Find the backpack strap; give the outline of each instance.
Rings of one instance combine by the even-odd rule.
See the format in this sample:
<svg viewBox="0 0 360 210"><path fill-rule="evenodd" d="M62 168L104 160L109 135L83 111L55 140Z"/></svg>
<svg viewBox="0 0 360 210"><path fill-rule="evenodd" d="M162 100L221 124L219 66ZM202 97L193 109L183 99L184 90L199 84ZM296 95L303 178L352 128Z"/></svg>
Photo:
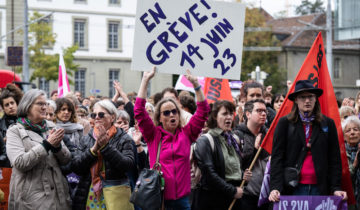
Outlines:
<svg viewBox="0 0 360 210"><path fill-rule="evenodd" d="M214 144L214 140L212 136L212 135L209 134L209 133L205 133L207 134L204 134L205 138L206 136L210 144L212 152L214 152L214 146L215 148Z"/></svg>

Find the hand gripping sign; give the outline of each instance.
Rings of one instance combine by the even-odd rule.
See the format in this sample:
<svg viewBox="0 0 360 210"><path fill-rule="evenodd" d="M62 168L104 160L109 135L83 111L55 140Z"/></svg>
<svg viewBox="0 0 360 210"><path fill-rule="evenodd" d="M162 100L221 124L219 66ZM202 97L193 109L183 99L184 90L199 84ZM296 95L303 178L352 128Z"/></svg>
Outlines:
<svg viewBox="0 0 360 210"><path fill-rule="evenodd" d="M241 65L245 12L245 5L237 3L217 2L210 0L138 0L137 5L136 23L132 65L132 70L146 71L156 65L159 73L184 74L186 69L190 69L194 75L217 78L234 79L239 80L241 71Z"/></svg>

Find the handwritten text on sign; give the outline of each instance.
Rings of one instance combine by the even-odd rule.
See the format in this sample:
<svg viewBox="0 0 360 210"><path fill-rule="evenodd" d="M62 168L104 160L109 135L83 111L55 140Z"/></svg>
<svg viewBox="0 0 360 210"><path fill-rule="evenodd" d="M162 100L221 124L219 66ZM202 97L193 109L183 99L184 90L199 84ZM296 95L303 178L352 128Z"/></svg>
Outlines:
<svg viewBox="0 0 360 210"><path fill-rule="evenodd" d="M212 0L186 0L182 1L174 0L138 0L137 5L135 36L132 67L133 70L147 71L156 64L160 73L185 74L185 69L193 69L192 74L199 76L219 78L239 79L240 77L243 35L244 29L245 8L244 5L237 3L213 2Z"/></svg>

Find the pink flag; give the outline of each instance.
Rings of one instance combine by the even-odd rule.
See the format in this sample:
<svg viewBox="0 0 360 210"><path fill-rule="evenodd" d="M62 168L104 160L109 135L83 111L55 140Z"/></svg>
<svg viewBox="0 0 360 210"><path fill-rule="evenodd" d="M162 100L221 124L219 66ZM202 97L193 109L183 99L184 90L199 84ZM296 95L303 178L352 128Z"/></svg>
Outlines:
<svg viewBox="0 0 360 210"><path fill-rule="evenodd" d="M195 93L194 88L190 81L187 80L185 76L181 75L180 75L175 86L175 89L178 90L184 90L189 91ZM198 77L198 80L201 86L204 87L205 80L204 77Z"/></svg>
<svg viewBox="0 0 360 210"><path fill-rule="evenodd" d="M68 81L65 64L64 61L62 54L60 52L59 59L59 66L58 83L58 97L63 97L68 93L70 92L69 82Z"/></svg>

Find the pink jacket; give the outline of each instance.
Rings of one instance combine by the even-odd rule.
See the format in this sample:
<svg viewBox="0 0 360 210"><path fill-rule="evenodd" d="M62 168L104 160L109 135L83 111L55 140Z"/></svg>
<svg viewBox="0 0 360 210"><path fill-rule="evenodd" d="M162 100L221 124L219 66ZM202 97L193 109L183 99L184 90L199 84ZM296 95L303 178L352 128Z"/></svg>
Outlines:
<svg viewBox="0 0 360 210"><path fill-rule="evenodd" d="M161 169L165 180L165 200L175 200L187 195L190 193L191 180L190 173L190 149L192 142L195 142L201 132L207 119L210 108L206 100L202 102L198 102L196 112L192 117L188 124L181 129L177 129L175 135L172 134L166 131L160 126L155 126L145 109L146 100L138 97L135 104L134 113L135 118L138 122L139 128L148 146L150 164L150 168L155 164L158 145L160 140L162 141L159 161L162 167Z"/></svg>

